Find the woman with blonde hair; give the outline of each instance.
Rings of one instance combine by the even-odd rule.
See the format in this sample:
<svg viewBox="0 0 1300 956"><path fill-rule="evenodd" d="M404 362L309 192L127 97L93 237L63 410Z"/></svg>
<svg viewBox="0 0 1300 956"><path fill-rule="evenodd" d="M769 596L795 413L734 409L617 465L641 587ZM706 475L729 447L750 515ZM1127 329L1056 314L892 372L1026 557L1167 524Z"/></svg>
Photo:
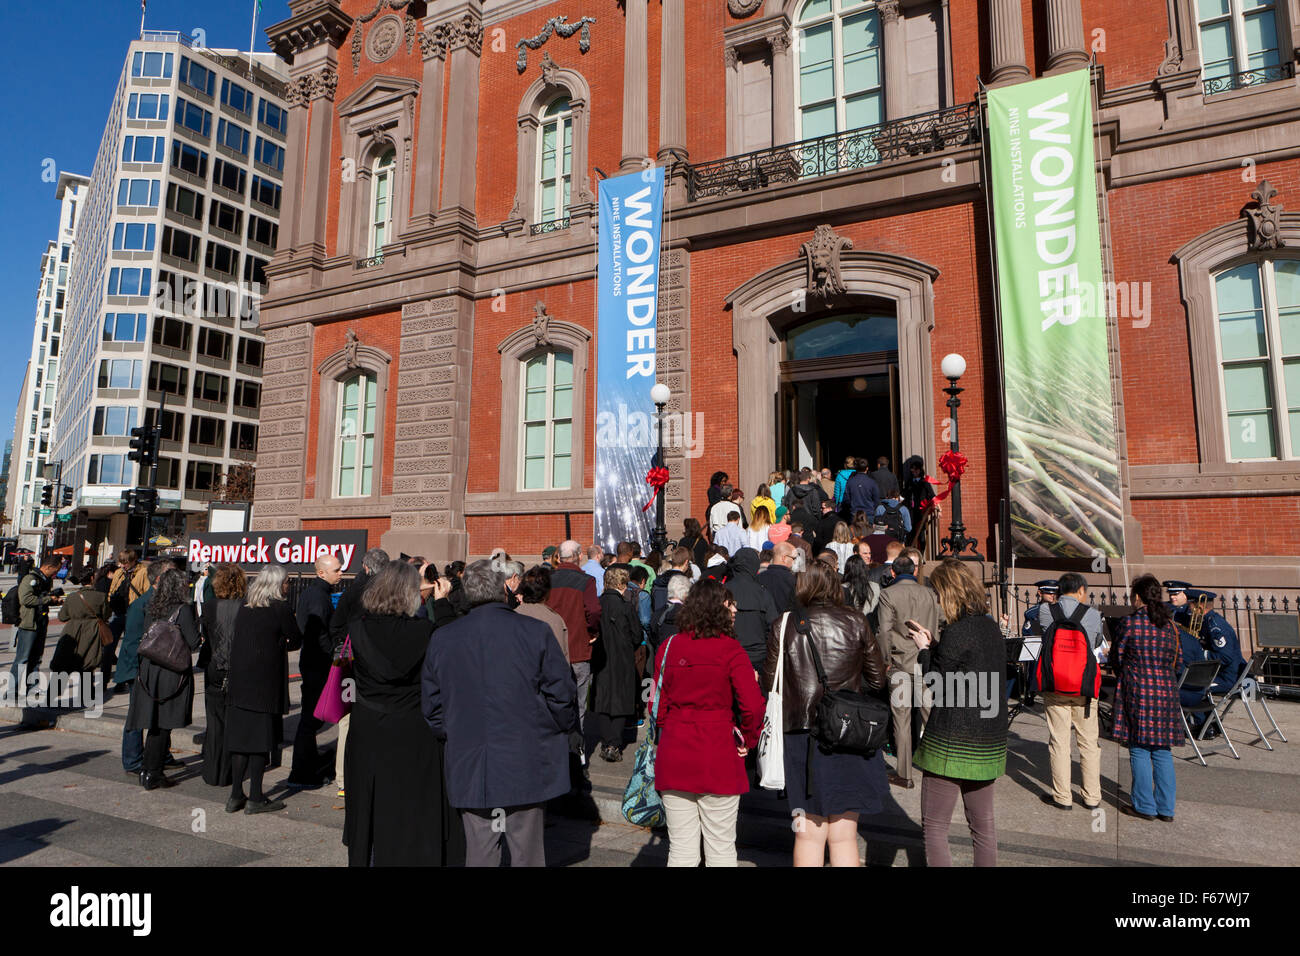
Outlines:
<svg viewBox="0 0 1300 956"><path fill-rule="evenodd" d="M938 678L934 701L913 765L922 770L921 805L927 865L952 866L947 836L957 799L961 798L972 836L975 866L995 866L998 854L994 818L994 782L1005 772L1007 739L1007 707L1002 685L1005 675L1005 648L999 624L989 615L988 599L982 584L965 562L950 558L941 562L929 575L945 621L937 638L925 628L908 621L917 648L933 647L930 669Z"/></svg>
<svg viewBox="0 0 1300 956"><path fill-rule="evenodd" d="M770 542L769 531L772 526L771 513L765 505L754 508L753 518L748 529L744 532L748 538L748 546L760 552Z"/></svg>
<svg viewBox="0 0 1300 956"><path fill-rule="evenodd" d="M847 565L847 561L856 551L849 525L845 521L840 521L835 525L832 536L833 540L825 546L837 555L839 568L842 575Z"/></svg>

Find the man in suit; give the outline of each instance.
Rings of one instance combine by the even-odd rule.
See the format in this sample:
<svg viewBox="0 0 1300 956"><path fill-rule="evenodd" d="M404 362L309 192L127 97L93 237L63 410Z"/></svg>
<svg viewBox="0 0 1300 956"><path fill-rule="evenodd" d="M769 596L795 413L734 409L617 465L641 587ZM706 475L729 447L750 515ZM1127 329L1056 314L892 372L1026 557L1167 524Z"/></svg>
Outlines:
<svg viewBox="0 0 1300 956"><path fill-rule="evenodd" d="M512 866L544 866L544 802L569 792L568 735L578 727L577 684L549 626L539 620L514 613L506 607L503 575L482 559L467 566L462 582L470 609L468 614L440 628L429 646L422 673L422 711L433 733L446 741L445 773L449 803L460 811L467 841L466 866L500 866L502 842L509 845Z"/></svg>
<svg viewBox="0 0 1300 956"><path fill-rule="evenodd" d="M821 512L814 529L815 542L814 547L819 551L827 548L834 539L835 526L842 520L835 510L833 501L826 499L821 502Z"/></svg>
<svg viewBox="0 0 1300 956"><path fill-rule="evenodd" d="M882 593L877 607L880 641L888 656L892 721L895 743L896 771L888 775L891 784L909 789L915 786L912 780L912 709L923 688L916 644L905 622L911 620L933 634L939 633L940 609L934 591L916 580L916 563L910 555L902 553L893 562L894 580ZM928 716L928 707L922 706L922 725Z"/></svg>
<svg viewBox="0 0 1300 956"><path fill-rule="evenodd" d="M298 626L303 635L299 669L301 676L301 711L295 738L288 787L301 788L316 786L324 781L315 737L323 723L314 716L315 709L327 681L333 658L333 645L330 633L330 622L334 610L332 592L342 575L341 562L333 554L323 554L315 560L316 577L305 587L299 598L296 614Z"/></svg>

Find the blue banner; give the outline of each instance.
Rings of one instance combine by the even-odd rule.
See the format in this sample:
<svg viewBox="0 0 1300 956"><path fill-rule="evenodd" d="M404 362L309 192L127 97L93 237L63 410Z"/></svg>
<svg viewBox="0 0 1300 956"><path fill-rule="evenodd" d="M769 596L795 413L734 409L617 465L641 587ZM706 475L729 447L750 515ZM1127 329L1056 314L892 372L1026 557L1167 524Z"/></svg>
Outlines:
<svg viewBox="0 0 1300 956"><path fill-rule="evenodd" d="M657 446L651 387L656 383L656 336L664 183L662 167L599 181L597 301L596 455L594 515L595 541L608 551L625 539L648 546L655 508L643 509L653 491L646 481Z"/></svg>

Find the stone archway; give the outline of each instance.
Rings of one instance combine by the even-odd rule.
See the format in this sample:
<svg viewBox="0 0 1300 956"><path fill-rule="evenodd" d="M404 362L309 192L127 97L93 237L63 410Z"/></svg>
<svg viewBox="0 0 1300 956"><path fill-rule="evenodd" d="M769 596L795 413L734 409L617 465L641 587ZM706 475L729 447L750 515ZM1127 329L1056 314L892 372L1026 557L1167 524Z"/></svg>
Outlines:
<svg viewBox="0 0 1300 956"><path fill-rule="evenodd" d="M865 300L892 301L897 315L903 455L920 454L932 460L934 444L934 407L930 334L934 329L933 284L939 270L915 259L884 253L840 251L839 276L845 291L828 295L824 307L848 310ZM738 360L738 435L775 435L777 427L776 397L778 392L781 337L777 326L802 304L809 285L808 258L800 256L753 277L729 294L725 301L732 310L733 344ZM765 480L773 464L773 450L765 444L750 442L739 447L739 481L746 490Z"/></svg>

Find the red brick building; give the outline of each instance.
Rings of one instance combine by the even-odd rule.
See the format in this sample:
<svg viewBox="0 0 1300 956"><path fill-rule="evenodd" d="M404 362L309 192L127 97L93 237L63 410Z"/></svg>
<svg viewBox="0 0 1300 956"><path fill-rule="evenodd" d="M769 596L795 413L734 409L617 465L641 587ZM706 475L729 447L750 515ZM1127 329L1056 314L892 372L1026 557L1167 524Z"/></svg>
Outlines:
<svg viewBox="0 0 1300 956"><path fill-rule="evenodd" d="M697 448L670 452L669 532L701 510L710 473L727 470L750 495L774 466L837 465L845 452L934 461L946 443L940 358L955 350L967 358L960 437L972 464L962 485L966 525L988 555L1004 494L996 322L980 116L981 89L1093 65L1104 268L1119 291L1109 320L1128 565L1218 585L1300 585L1300 358L1300 245L1300 178L1300 91L1295 78L1300 19L1298 0L1168 0L1143 6L1117 0L580 0L293 0L291 18L267 31L294 78L280 243L261 316L267 339L255 522L262 528L364 526L386 549L449 558L483 554L498 544L532 555L565 534L590 539L594 457L596 180L652 160L668 167L657 364L678 413L700 416ZM831 241L840 249L837 283L810 289L807 243Z"/></svg>

